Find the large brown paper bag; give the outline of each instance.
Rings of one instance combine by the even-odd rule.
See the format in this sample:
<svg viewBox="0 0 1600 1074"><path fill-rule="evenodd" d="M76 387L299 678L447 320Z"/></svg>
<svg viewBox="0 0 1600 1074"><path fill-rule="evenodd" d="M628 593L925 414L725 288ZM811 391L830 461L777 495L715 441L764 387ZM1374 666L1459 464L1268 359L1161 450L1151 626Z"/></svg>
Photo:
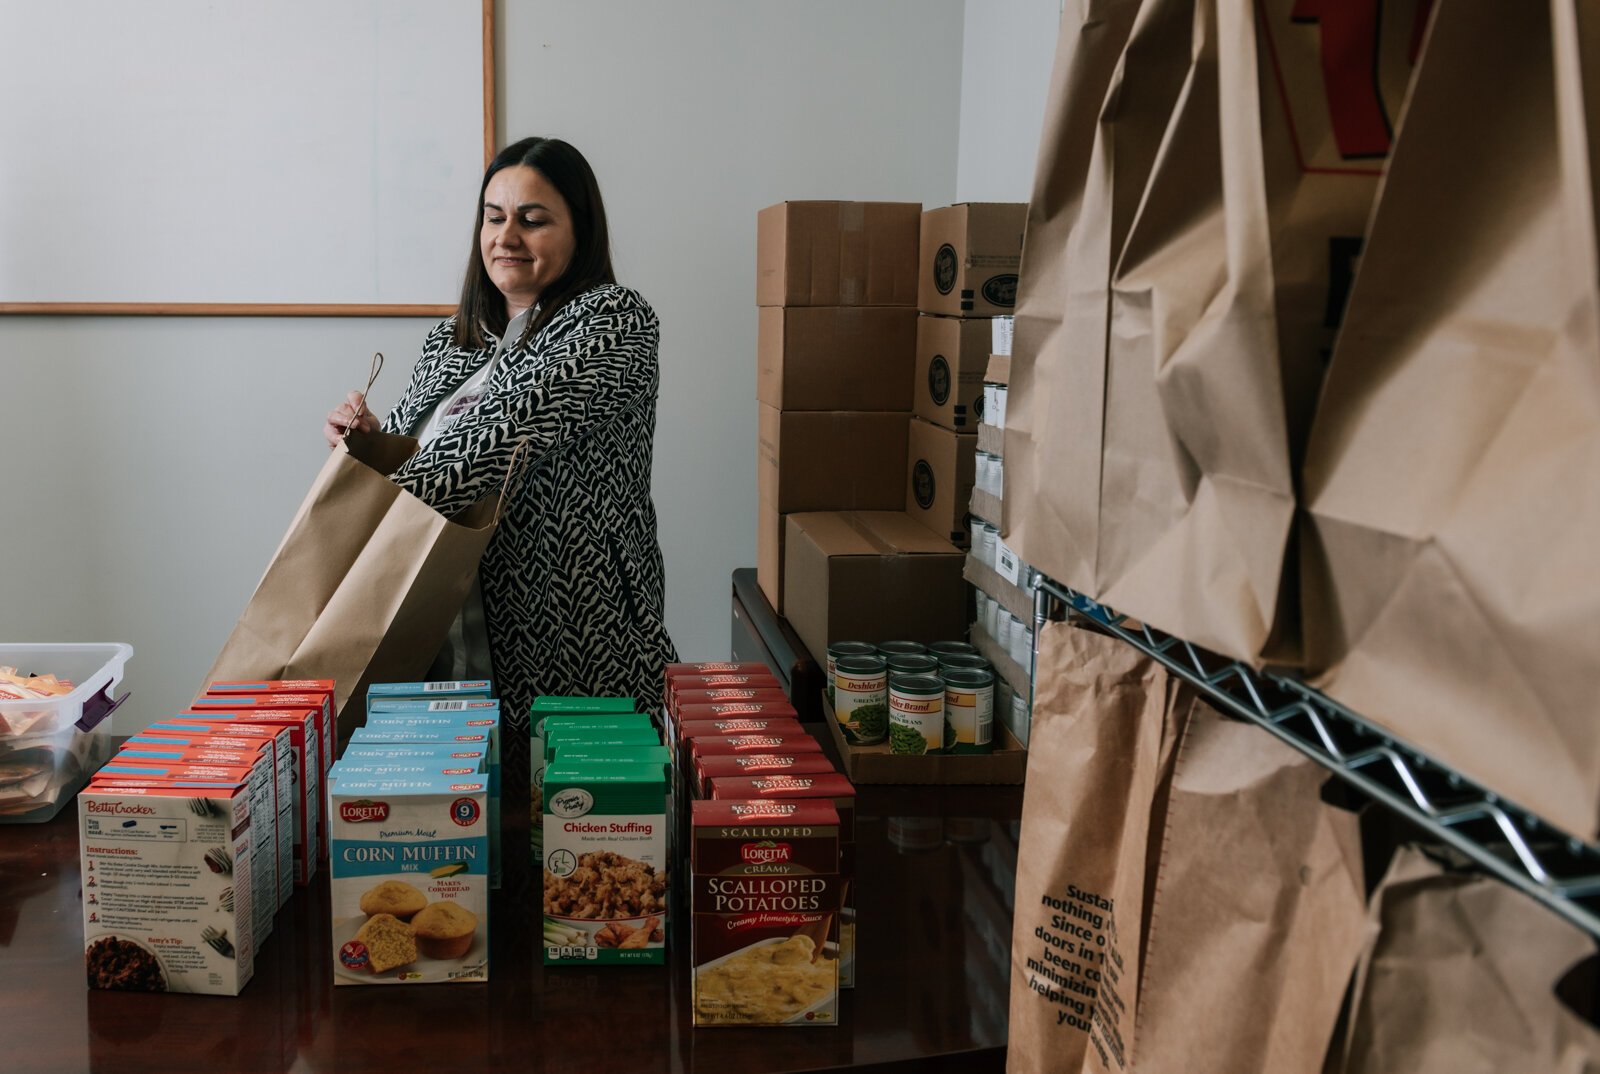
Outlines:
<svg viewBox="0 0 1600 1074"><path fill-rule="evenodd" d="M1592 4L1553 0L1510 5L1440 2L1319 411L1304 474L1310 514L1304 588L1308 650L1324 691L1513 802L1584 838L1600 833L1600 454L1600 243L1595 224L1600 78L1600 14Z"/></svg>
<svg viewBox="0 0 1600 1074"><path fill-rule="evenodd" d="M1307 757L1252 724L1236 722L1197 699L1184 728L1164 803L1159 852L1153 852L1141 936L1111 935L1107 963L1125 966L1121 982L1102 987L1084 1070L1099 1073L1129 1070L1157 1074L1315 1074L1321 1067L1350 976L1365 939L1365 909L1357 816L1319 798L1329 773ZM1135 910L1119 902L1115 920L1119 934Z"/></svg>
<svg viewBox="0 0 1600 1074"><path fill-rule="evenodd" d="M1557 998L1555 984L1573 965L1596 952L1593 938L1507 885L1481 875L1447 869L1414 847L1401 850L1370 903L1375 936L1361 962L1342 1062L1329 1067L1338 1074L1600 1074L1600 1032Z"/></svg>
<svg viewBox="0 0 1600 1074"><path fill-rule="evenodd" d="M1051 470L1051 459L1098 456L1100 366L1090 359L1104 351L1106 310L1105 289L1114 242L1111 207L1123 208L1138 198L1137 184L1125 201L1111 198L1109 176L1115 153L1095 136L1109 115L1121 118L1120 99L1107 91L1115 78L1120 85L1124 52L1141 0L1074 0L1063 10L1034 182L1027 213L1008 405L1005 457L1010 488L1025 494L1065 475ZM1081 497L1043 496L1018 505L1015 495L1002 504L1008 540L1030 548L1054 577L1087 587L1092 575L1097 500L1085 488ZM1140 116L1155 115L1155 138L1164 124L1165 105L1137 109ZM1171 64L1171 44L1149 52L1153 62ZM1098 474L1086 469L1070 473L1073 483L1097 482ZM1066 360L1077 351L1088 356L1080 363ZM1135 169L1116 168L1118 178ZM1136 91L1144 84L1136 78L1130 88Z"/></svg>
<svg viewBox="0 0 1600 1074"><path fill-rule="evenodd" d="M1006 498L1008 539L1029 562L1133 616L1222 653L1248 660L1297 658L1292 590L1281 585L1295 506L1293 474L1407 79L1420 0L1380 5L1309 5L1303 0L1146 0L1101 122L1082 200L1110 210L1079 215L1066 239L1029 231L1021 283L1006 454L1015 483ZM1034 195L1059 182L1048 127ZM1148 72L1138 67L1140 30L1148 31Z"/></svg>
<svg viewBox="0 0 1600 1074"><path fill-rule="evenodd" d="M460 609L497 521L501 496L485 499L448 519L388 478L418 449L415 439L379 432L352 432L328 457L205 680L333 679L339 713L339 741L347 739L363 709L359 703L347 712L346 701L363 698L371 681L415 681L429 668Z"/></svg>
<svg viewBox="0 0 1600 1074"><path fill-rule="evenodd" d="M1188 696L1160 665L1121 641L1052 621L1040 632L1027 784L1019 845L1012 954L1008 1072L1078 1071L1101 978L1118 972L1103 961L1114 906L1118 908L1118 929L1137 946L1151 838L1151 825L1163 815L1156 802L1166 783Z"/></svg>

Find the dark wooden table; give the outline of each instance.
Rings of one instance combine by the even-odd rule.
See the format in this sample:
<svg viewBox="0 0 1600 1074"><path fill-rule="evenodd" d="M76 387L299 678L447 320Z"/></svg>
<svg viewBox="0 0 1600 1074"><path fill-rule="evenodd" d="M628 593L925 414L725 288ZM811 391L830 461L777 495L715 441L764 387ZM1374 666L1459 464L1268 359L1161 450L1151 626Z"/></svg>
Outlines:
<svg viewBox="0 0 1600 1074"><path fill-rule="evenodd" d="M863 787L858 811L858 986L843 994L839 1026L771 1029L692 1029L686 959L687 914L677 915L669 967L544 969L539 963L540 905L531 881L525 803L506 802L506 888L491 898L492 981L484 985L334 988L329 960L329 893L325 871L285 907L258 958L255 978L239 997L115 993L87 990L83 966L76 809L70 806L48 825L0 826L0 1071L79 1072L336 1072L393 1071L705 1072L751 1074L842 1069L978 1074L1004 1069L1011 908L1021 788Z"/></svg>

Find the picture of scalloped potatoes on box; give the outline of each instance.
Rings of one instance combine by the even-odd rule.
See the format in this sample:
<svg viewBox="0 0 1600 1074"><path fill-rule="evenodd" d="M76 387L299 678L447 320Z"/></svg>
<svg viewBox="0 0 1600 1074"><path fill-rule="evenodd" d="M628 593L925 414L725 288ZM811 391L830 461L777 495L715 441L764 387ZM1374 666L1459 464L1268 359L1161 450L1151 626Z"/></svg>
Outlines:
<svg viewBox="0 0 1600 1074"><path fill-rule="evenodd" d="M359 899L360 914L334 920L335 974L362 983L375 983L381 978L397 982L481 979L487 976L487 941L476 913L450 898L438 898L439 891L426 891L405 880L383 880L365 891ZM449 881L448 868L443 876L428 878L432 881ZM429 888L448 886L443 883L426 883Z"/></svg>

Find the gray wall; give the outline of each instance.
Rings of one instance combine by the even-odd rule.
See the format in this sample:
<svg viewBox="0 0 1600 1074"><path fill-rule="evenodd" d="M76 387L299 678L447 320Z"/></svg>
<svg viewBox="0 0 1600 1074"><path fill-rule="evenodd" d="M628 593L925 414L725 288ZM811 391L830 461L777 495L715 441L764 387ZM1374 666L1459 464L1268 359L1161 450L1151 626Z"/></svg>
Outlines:
<svg viewBox="0 0 1600 1074"><path fill-rule="evenodd" d="M976 0L821 0L801 5L720 0L566 3L507 0L500 8L499 109L501 141L536 132L568 138L592 159L608 203L620 276L654 303L664 324L655 488L668 573L668 624L686 658L727 655L729 570L755 562L754 225L757 209L783 199L1026 200L1051 49L1007 50L1007 28L1045 24L1052 47L1058 0L1006 0L975 24ZM126 682L135 695L116 725L129 731L180 707L192 694L251 591L322 458L321 415L364 376L373 349L390 359L373 399L381 410L400 392L429 321L402 319L0 317L0 458L8 497L0 511L0 639L19 641L128 641L136 648ZM1011 100L1030 79L1042 98L1028 109Z"/></svg>

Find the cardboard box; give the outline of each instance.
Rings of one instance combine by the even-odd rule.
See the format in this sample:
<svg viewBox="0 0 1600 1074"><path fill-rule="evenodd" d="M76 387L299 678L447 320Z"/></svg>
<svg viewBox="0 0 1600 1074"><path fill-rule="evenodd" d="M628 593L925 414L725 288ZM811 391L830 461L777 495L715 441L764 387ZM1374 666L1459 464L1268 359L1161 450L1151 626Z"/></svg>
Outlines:
<svg viewBox="0 0 1600 1074"><path fill-rule="evenodd" d="M557 761L546 772L544 807L543 887L544 915L556 925L544 929L543 964L585 964L589 965L664 964L668 905L667 777L661 764L599 761Z"/></svg>
<svg viewBox="0 0 1600 1074"><path fill-rule="evenodd" d="M840 411L780 411L763 404L759 406L759 503L778 512L833 510L903 510L904 503L905 438L910 412Z"/></svg>
<svg viewBox="0 0 1600 1074"><path fill-rule="evenodd" d="M965 317L1008 315L1014 311L1027 206L1023 203L963 203L923 213L920 232L921 268L918 287L918 306L923 312Z"/></svg>
<svg viewBox="0 0 1600 1074"><path fill-rule="evenodd" d="M916 328L916 357L913 381L913 410L916 416L948 429L973 433L983 418L983 384L989 358L990 318L955 318L924 314L918 317Z"/></svg>
<svg viewBox="0 0 1600 1074"><path fill-rule="evenodd" d="M757 584L777 615L783 615L782 564L785 514L764 503L758 503L758 527Z"/></svg>
<svg viewBox="0 0 1600 1074"><path fill-rule="evenodd" d="M975 480L977 437L975 433L958 433L919 419L913 419L909 427L907 481L907 514L959 548L965 549L971 542L966 519Z"/></svg>
<svg viewBox="0 0 1600 1074"><path fill-rule="evenodd" d="M767 307L758 310L758 401L782 411L905 411L911 409L911 367L916 347L917 313L912 307Z"/></svg>
<svg viewBox="0 0 1600 1074"><path fill-rule="evenodd" d="M844 900L839 870L839 819L831 803L820 799L694 802L692 814L691 885L692 939L691 973L694 1025L832 1025L837 1023L838 948L827 951L827 938Z"/></svg>
<svg viewBox="0 0 1600 1074"><path fill-rule="evenodd" d="M489 781L482 776L441 775L413 776L385 775L356 769L339 777L330 798L334 853L331 860L332 965L335 985L400 985L486 981L489 975Z"/></svg>
<svg viewBox="0 0 1600 1074"><path fill-rule="evenodd" d="M80 864L84 890L83 913L86 969L90 988L237 995L252 978L255 948L251 845L254 838L248 788L241 782L229 787L196 787L175 783L142 787L92 784L78 796Z"/></svg>
<svg viewBox="0 0 1600 1074"><path fill-rule="evenodd" d="M966 594L961 574L964 554L904 512L813 512L790 515L787 519L785 581L789 621L813 655L825 654L829 641L847 639L875 642L894 639L930 642L964 635Z"/></svg>
<svg viewBox="0 0 1600 1074"><path fill-rule="evenodd" d="M824 699L826 722L842 761L845 774L856 784L1021 785L1024 781L1027 759L1026 749L997 717L994 726L994 752L986 754L938 754L917 756L891 753L888 741L865 746L846 743L831 708Z"/></svg>
<svg viewBox="0 0 1600 1074"><path fill-rule="evenodd" d="M757 215L757 306L915 306L917 299L918 226L921 215L921 203L795 201L769 206Z"/></svg>

